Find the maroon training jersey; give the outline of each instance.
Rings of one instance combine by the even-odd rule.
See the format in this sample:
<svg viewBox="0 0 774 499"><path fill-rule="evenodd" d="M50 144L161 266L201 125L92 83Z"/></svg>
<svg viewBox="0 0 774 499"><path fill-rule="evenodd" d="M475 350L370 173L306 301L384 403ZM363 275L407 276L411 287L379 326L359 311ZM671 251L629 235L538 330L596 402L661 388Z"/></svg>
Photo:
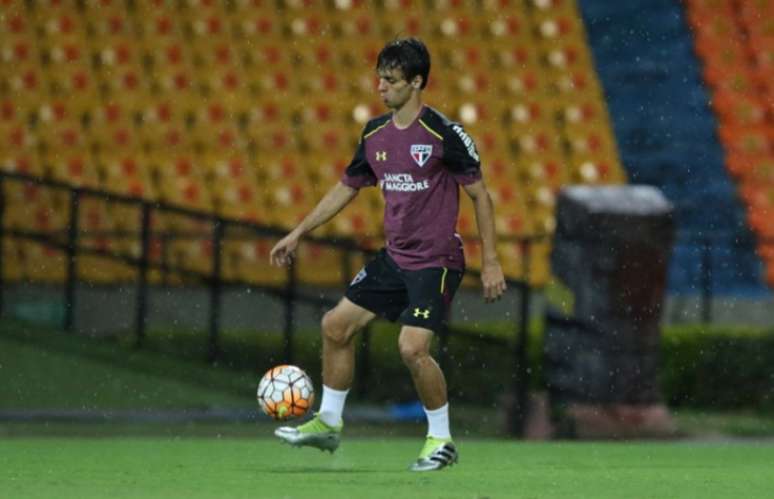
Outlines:
<svg viewBox="0 0 774 499"><path fill-rule="evenodd" d="M396 128L390 113L369 121L364 128L358 148L342 179L344 184L357 189L377 185L381 188L385 201L384 225L387 252L402 269L415 270L431 267L445 267L461 270L465 268L461 237L455 232L459 207L459 184L469 184L481 179L480 160L474 143L461 126L426 105L415 121L405 129Z"/></svg>

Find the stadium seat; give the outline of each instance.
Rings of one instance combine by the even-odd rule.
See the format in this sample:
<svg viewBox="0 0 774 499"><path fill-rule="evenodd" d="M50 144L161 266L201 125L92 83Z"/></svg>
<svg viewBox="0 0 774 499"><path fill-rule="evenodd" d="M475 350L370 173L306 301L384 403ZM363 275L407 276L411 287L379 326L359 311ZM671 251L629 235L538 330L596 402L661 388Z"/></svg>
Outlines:
<svg viewBox="0 0 774 499"><path fill-rule="evenodd" d="M59 2L27 2L0 23L0 88L9 89L0 99L0 167L8 171L22 171L153 201L165 201L226 216L290 227L337 181L351 158L365 121L386 111L375 92L374 60L386 37L416 34L426 38L435 59L426 99L451 118L462 122L478 142L487 178L502 209L497 224L503 234L528 234L552 226L548 200L562 183L581 179L579 161L594 162L595 182L604 181L606 170L620 168L603 101L585 43L581 19L572 0L465 0L455 1L386 0L382 2L286 0L278 10L274 2L152 1L85 0L75 10ZM371 244L381 236L382 203L379 189L365 189L344 213L320 233L358 236ZM163 245L170 259L203 268L207 255L206 244L182 240ZM228 266L234 274L259 253L254 239L247 238L229 247ZM105 210L118 226L136 229L139 222L136 207ZM95 261L99 268L89 280L132 279L114 264ZM156 222L165 228L208 233L208 229L165 214ZM301 274L316 283L341 284L339 270L320 275L302 269ZM464 201L459 230L475 235L475 216ZM284 274L255 271L249 279L278 283ZM39 226L54 227L63 223L44 214L37 217ZM153 272L154 281L183 282L180 276ZM137 251L137 240L100 243ZM705 30L709 37L722 34L721 22ZM755 85L765 86L765 77L754 74ZM317 256L331 262L339 258L325 254ZM524 182L524 192L508 190ZM283 158L294 163L292 176Z"/></svg>
<svg viewBox="0 0 774 499"><path fill-rule="evenodd" d="M101 187L105 190L119 194L138 197L148 200L155 200L157 196L150 177L150 170L146 168L146 158L141 155L134 155L130 152L123 153L118 152L106 153L97 157L97 165L102 168L104 175L103 183Z"/></svg>
<svg viewBox="0 0 774 499"><path fill-rule="evenodd" d="M270 250L277 240L265 239L258 239L245 237L240 239L236 238L226 240L223 244L223 278L241 280L259 285L270 286L279 286L284 284L287 276L287 269L269 265L269 258Z"/></svg>
<svg viewBox="0 0 774 499"><path fill-rule="evenodd" d="M731 125L721 124L719 131L720 139L724 146L731 152L751 155L756 154L767 154L771 152L771 145L772 131L769 127L761 126L738 127Z"/></svg>
<svg viewBox="0 0 774 499"><path fill-rule="evenodd" d="M33 282L55 284L60 284L64 282L66 274L66 256L63 251L40 243L25 241L18 243L19 253L23 257L21 258L22 278L24 282Z"/></svg>
<svg viewBox="0 0 774 499"><path fill-rule="evenodd" d="M501 242L497 244L497 252L501 259L505 275L512 279L522 279L525 273L524 254L525 248L523 244L516 242Z"/></svg>
<svg viewBox="0 0 774 499"><path fill-rule="evenodd" d="M4 264L3 269L3 281L6 283L18 283L22 282L24 276L23 267L23 257L20 253L19 242L16 238L6 236L3 238L2 251L2 256Z"/></svg>
<svg viewBox="0 0 774 499"><path fill-rule="evenodd" d="M765 105L760 98L754 95L749 95L731 92L716 91L713 96L712 103L713 108L723 122L729 125L738 126L752 126L763 125L767 117L766 115L767 111Z"/></svg>
<svg viewBox="0 0 774 499"><path fill-rule="evenodd" d="M769 172L774 171L774 159L769 155L750 155L730 153L726 155L726 164L730 172L741 181L757 177L762 171Z"/></svg>
<svg viewBox="0 0 774 499"><path fill-rule="evenodd" d="M344 285L348 283L352 275L346 275L343 271L343 267L345 255L342 251L321 245L310 243L304 243L299 247L297 262L297 270L299 279L304 282L313 285L329 285L337 283ZM350 265L350 272L354 274L357 270L354 266Z"/></svg>
<svg viewBox="0 0 774 499"><path fill-rule="evenodd" d="M529 183L531 185L545 185L554 190L569 182L567 161L562 155L556 154L554 155L542 155L538 157L527 159L519 164L519 168L522 172L521 181Z"/></svg>

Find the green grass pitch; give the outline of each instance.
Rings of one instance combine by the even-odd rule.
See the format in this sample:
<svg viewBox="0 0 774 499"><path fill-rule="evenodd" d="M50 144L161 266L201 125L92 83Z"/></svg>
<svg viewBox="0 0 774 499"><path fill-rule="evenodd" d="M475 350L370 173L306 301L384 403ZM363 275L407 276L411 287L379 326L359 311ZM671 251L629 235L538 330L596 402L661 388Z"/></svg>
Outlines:
<svg viewBox="0 0 774 499"><path fill-rule="evenodd" d="M0 497L7 498L212 498L468 498L755 498L772 497L774 486L774 444L760 442L583 443L528 443L512 441L460 439L461 464L439 472L419 474L406 471L406 467L419 450L420 440L407 438L345 439L334 456L312 449L293 449L271 439L199 438L8 438L0 443Z"/></svg>

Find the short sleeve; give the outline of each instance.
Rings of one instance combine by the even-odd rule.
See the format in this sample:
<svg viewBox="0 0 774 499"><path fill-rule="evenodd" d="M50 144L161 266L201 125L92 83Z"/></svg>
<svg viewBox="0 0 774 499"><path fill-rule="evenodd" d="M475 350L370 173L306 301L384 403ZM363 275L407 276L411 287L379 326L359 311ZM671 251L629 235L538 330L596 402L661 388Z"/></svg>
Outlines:
<svg viewBox="0 0 774 499"><path fill-rule="evenodd" d="M377 179L370 164L367 161L365 150L365 142L362 137L353 158L343 175L341 180L343 184L356 189L376 185Z"/></svg>
<svg viewBox="0 0 774 499"><path fill-rule="evenodd" d="M458 183L465 185L473 183L481 179L481 174L480 159L474 141L467 133L462 126L456 123L452 123L445 129L444 144L443 162Z"/></svg>

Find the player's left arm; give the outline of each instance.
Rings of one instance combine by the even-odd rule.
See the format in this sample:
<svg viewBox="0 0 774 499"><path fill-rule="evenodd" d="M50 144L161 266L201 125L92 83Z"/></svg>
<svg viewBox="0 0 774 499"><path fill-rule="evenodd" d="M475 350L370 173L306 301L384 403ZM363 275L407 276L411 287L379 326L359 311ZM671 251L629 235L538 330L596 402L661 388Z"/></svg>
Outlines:
<svg viewBox="0 0 774 499"><path fill-rule="evenodd" d="M504 275L496 251L496 238L493 202L482 178L470 184L463 184L463 188L473 201L474 205L478 230L482 245L482 260L481 277L484 290L484 298L488 303L499 299L506 289Z"/></svg>

